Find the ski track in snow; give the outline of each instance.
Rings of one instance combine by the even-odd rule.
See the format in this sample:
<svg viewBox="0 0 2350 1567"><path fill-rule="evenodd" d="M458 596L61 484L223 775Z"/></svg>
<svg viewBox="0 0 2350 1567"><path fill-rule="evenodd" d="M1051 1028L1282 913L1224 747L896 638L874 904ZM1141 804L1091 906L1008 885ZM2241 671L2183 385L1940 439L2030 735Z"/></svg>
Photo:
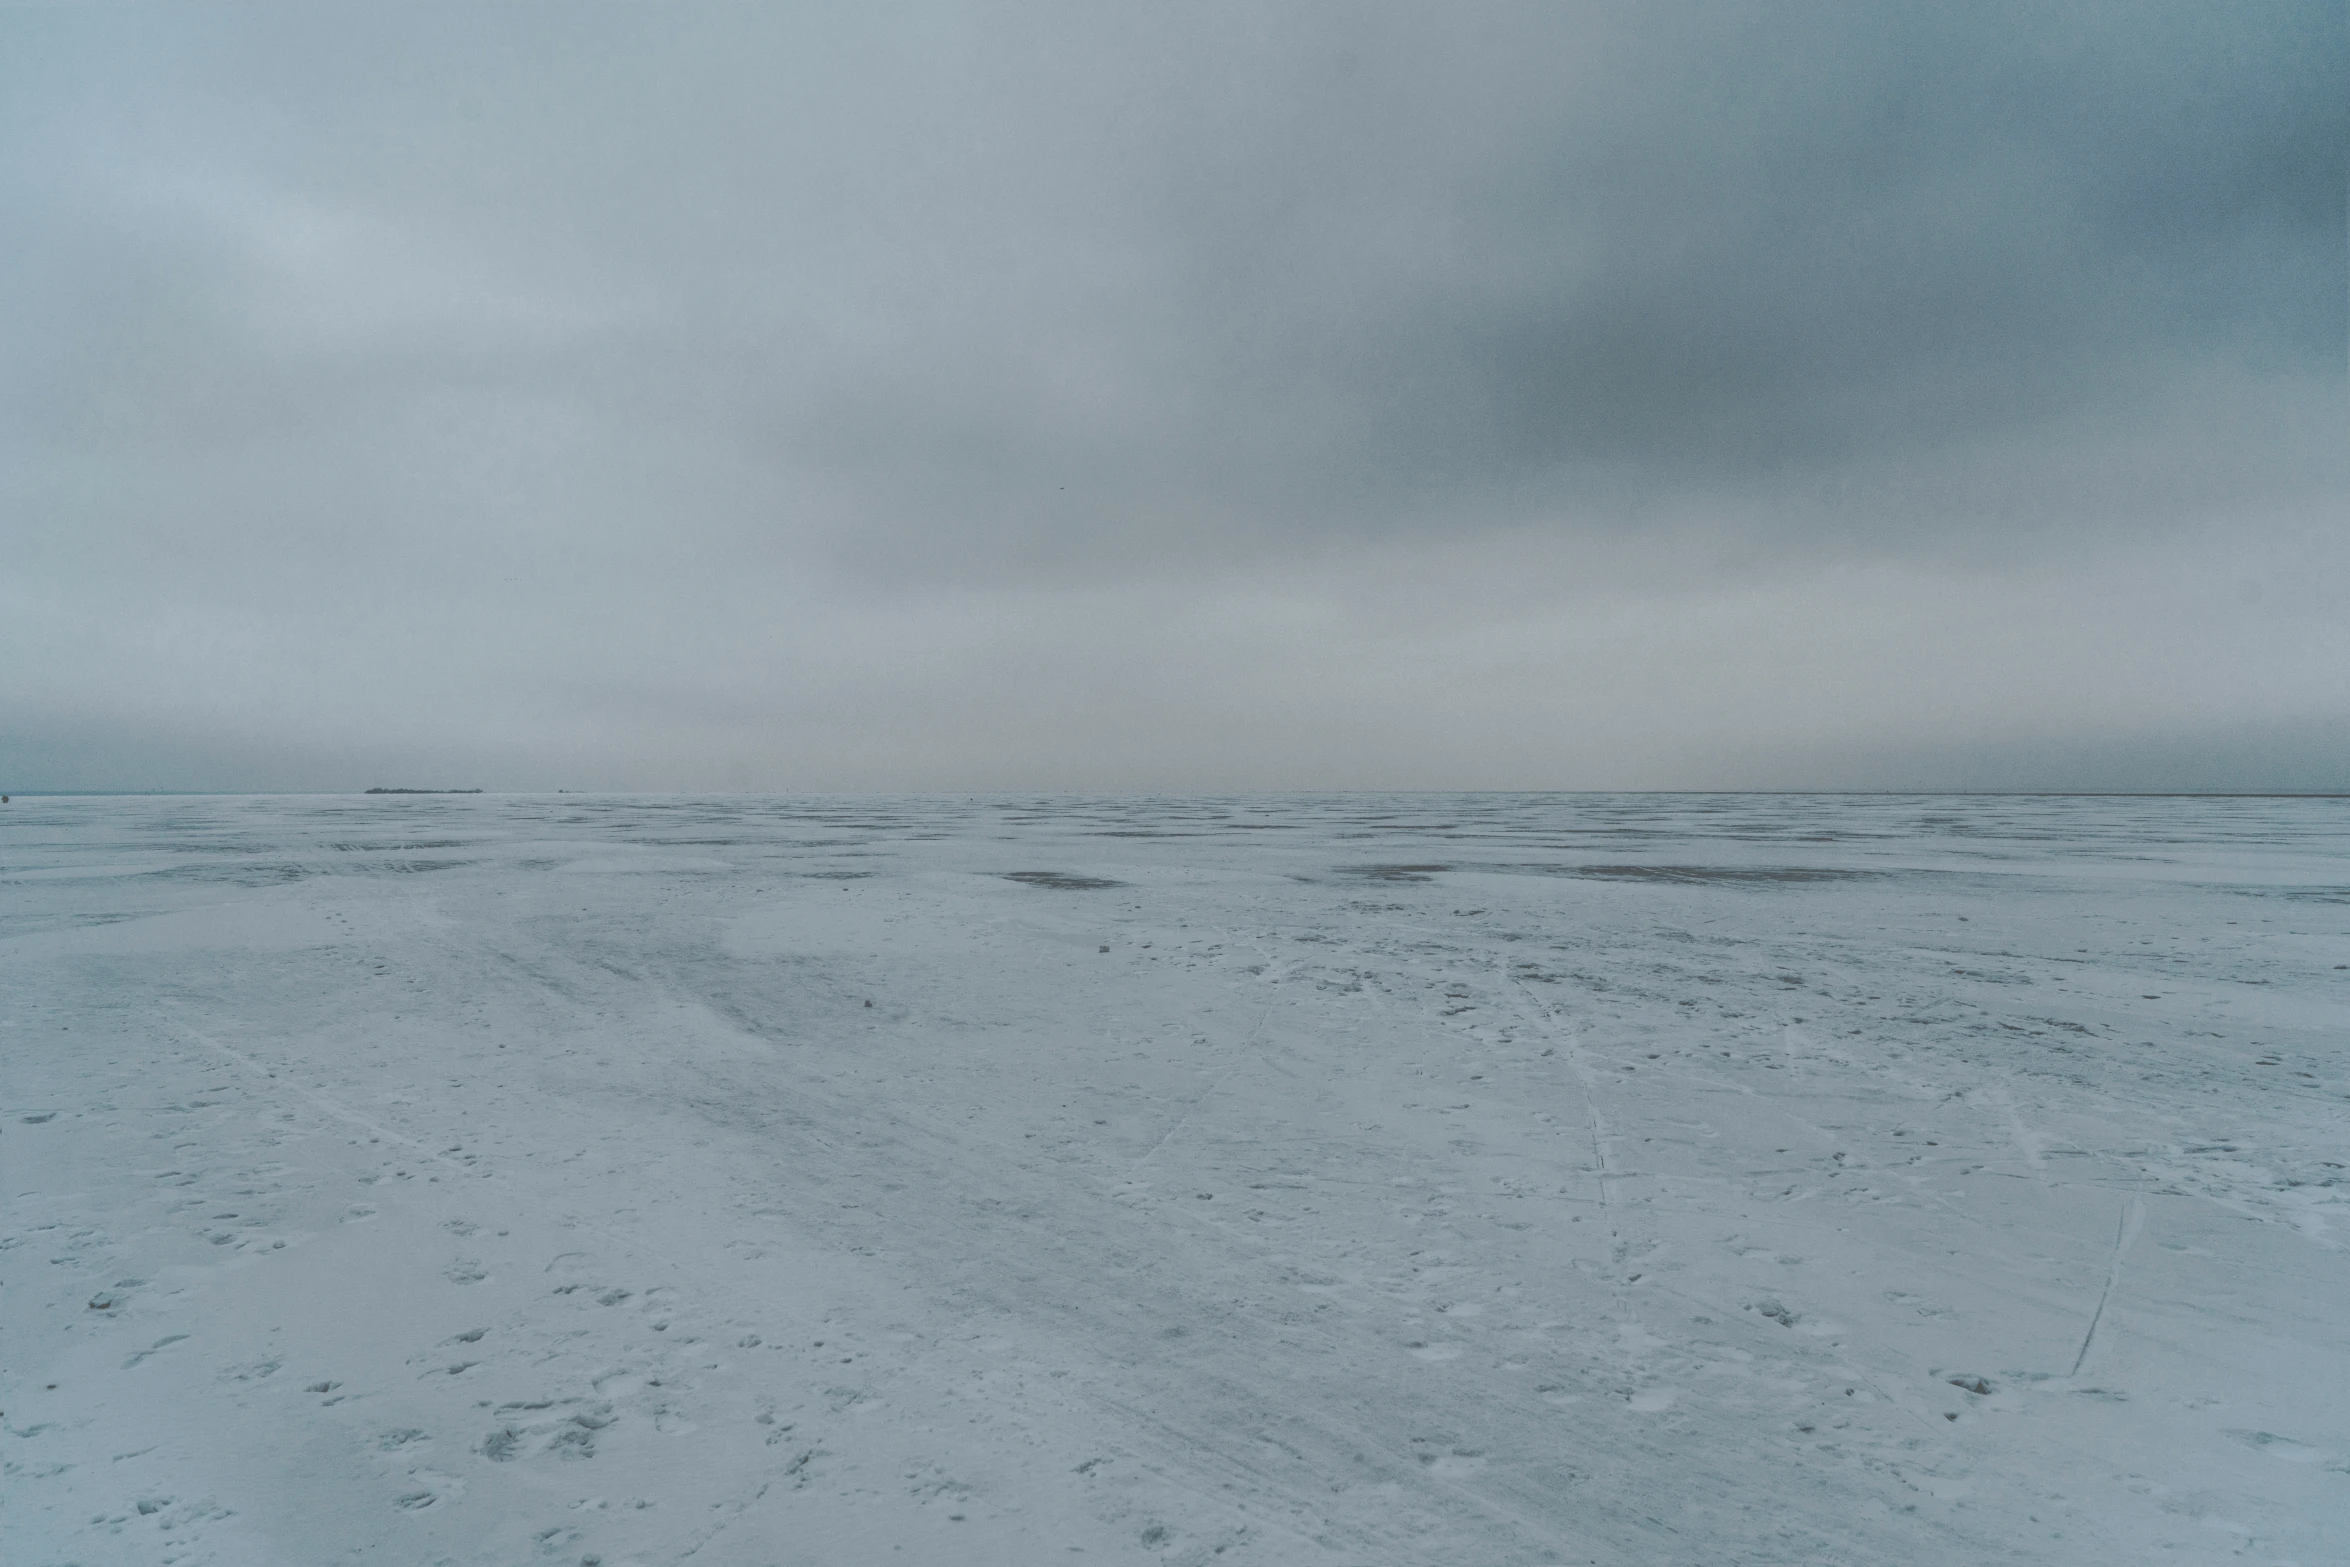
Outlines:
<svg viewBox="0 0 2350 1567"><path fill-rule="evenodd" d="M1414 795L1205 799L501 797L19 799L0 830L0 1561L50 1564L1135 1562L1244 1564L2337 1562L2350 1532L2350 1273L2340 1221L2350 1134L2350 801L2288 800Z"/></svg>

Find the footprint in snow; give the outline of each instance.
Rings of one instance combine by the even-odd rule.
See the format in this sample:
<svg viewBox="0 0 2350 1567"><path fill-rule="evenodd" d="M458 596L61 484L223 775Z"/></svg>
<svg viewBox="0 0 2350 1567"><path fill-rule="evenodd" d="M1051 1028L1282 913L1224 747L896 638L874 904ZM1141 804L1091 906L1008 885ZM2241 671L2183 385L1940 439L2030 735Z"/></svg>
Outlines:
<svg viewBox="0 0 2350 1567"><path fill-rule="evenodd" d="M466 1489L464 1482L456 1477L428 1469L418 1469L410 1472L407 1478L413 1489L395 1499L395 1507L407 1511L417 1511L434 1506L440 1501L454 1499L463 1495Z"/></svg>
<svg viewBox="0 0 2350 1567"><path fill-rule="evenodd" d="M187 1338L187 1334L175 1334L160 1339L147 1349L133 1354L123 1364L123 1370L133 1369L146 1359L160 1351Z"/></svg>
<svg viewBox="0 0 2350 1567"><path fill-rule="evenodd" d="M2274 1457L2288 1462L2308 1464L2318 1462L2324 1455L2319 1450L2292 1439L2267 1432L2242 1429L2229 1429L2223 1434Z"/></svg>
<svg viewBox="0 0 2350 1567"><path fill-rule="evenodd" d="M558 1433L547 1446L547 1451L557 1457L569 1460L581 1460L593 1458L595 1449L593 1432L585 1427L573 1425Z"/></svg>
<svg viewBox="0 0 2350 1567"><path fill-rule="evenodd" d="M1426 1362L1439 1363L1458 1358L1463 1352L1461 1345L1446 1343L1421 1343L1406 1344L1407 1350L1416 1358Z"/></svg>

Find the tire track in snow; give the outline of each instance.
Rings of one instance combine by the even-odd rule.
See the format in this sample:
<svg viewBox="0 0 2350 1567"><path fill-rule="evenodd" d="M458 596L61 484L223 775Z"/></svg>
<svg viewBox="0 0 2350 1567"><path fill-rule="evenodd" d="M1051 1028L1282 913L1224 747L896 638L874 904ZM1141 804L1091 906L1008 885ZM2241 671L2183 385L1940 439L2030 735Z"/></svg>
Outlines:
<svg viewBox="0 0 2350 1567"><path fill-rule="evenodd" d="M2142 1195L2133 1193L2123 1208L2117 1227L2104 1286L2068 1376L2077 1376L2095 1342L2103 1317L2118 1285L2124 1256L2144 1226L2144 1207Z"/></svg>
<svg viewBox="0 0 2350 1567"><path fill-rule="evenodd" d="M1271 1010L1272 1004L1269 1000L1261 1011L1258 1019L1238 1048L1243 1054L1232 1062L1204 1089L1190 1101L1173 1125L1157 1139L1147 1151L1132 1162L1137 1171L1148 1162L1179 1132L1189 1123L1200 1107L1218 1091L1236 1073L1249 1063L1245 1053L1258 1041Z"/></svg>
<svg viewBox="0 0 2350 1567"><path fill-rule="evenodd" d="M471 1178L486 1178L485 1172L468 1168L429 1148L415 1139L384 1126L352 1110L332 1098L281 1078L248 1056L199 1031L174 1014L172 1021L175 1030L243 1068L247 1073L268 1080L308 1101L326 1114L408 1148L459 1175Z"/></svg>

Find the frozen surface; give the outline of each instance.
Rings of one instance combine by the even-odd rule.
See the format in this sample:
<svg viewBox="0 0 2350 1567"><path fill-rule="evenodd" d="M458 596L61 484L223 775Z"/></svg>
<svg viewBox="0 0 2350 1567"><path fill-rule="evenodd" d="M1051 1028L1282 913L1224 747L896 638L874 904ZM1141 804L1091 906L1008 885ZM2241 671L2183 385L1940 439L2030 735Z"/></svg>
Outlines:
<svg viewBox="0 0 2350 1567"><path fill-rule="evenodd" d="M1139 801L552 797L20 800L0 816L0 1556L14 1567L154 1563L1635 1563L2338 1562L2350 1557L2350 1061L2350 801L1411 796Z"/></svg>

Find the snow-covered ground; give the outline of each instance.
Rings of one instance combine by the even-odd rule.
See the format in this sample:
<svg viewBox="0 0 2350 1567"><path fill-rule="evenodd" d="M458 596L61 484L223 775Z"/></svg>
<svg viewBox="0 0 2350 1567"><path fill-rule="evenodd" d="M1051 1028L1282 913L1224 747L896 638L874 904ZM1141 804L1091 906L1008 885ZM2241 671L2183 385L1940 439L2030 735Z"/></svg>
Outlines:
<svg viewBox="0 0 2350 1567"><path fill-rule="evenodd" d="M393 1563L2108 1563L2350 1560L2350 802L1717 797L1294 797L1219 801L493 797L25 799L0 814L0 1559L12 1565Z"/></svg>

